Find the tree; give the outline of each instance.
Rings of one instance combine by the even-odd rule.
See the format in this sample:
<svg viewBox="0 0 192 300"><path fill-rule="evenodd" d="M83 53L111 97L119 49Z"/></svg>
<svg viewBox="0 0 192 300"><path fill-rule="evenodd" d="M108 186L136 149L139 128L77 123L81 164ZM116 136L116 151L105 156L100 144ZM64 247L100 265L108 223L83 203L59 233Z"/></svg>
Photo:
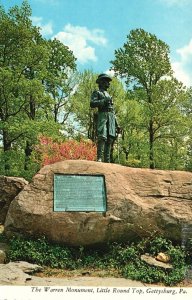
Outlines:
<svg viewBox="0 0 192 300"><path fill-rule="evenodd" d="M24 128L26 124L24 114L22 113L27 105L28 99L29 82L26 76L26 74L32 65L43 66L43 63L45 52L42 46L36 47L39 36L37 29L32 26L30 19L31 11L29 6L25 0L20 8L16 6L10 9L7 14L1 6L0 11L0 77L1 81L0 88L0 111L1 133L2 137L5 162L4 163L5 171L9 170L8 156L7 154L15 142L25 135L25 129Z"/></svg>
<svg viewBox="0 0 192 300"><path fill-rule="evenodd" d="M94 125L95 125L95 116L96 110L91 109L90 106L90 100L92 92L97 88L96 80L97 76L96 74L89 70L85 70L84 72L77 72L77 76L76 87L75 91L71 98L72 107L73 113L73 117L75 125L75 131L84 136L90 139L95 142L96 138L96 129Z"/></svg>
<svg viewBox="0 0 192 300"><path fill-rule="evenodd" d="M32 129L36 123L37 128L36 132L43 133L42 128L49 136L54 135L54 131L59 133L59 124L64 124L70 112L70 105L69 96L73 86L70 84L71 72L76 68L75 59L71 51L69 51L68 47L63 44L56 39L47 41L41 38L36 44L36 52L38 47L43 44L46 56L44 60L44 68L42 68L40 73L37 65L33 64L27 69L26 78L29 79L30 83L33 87L29 96L29 105L26 111L28 117L32 122ZM26 162L28 161L32 152L33 145L37 140L37 134L33 134L33 138L26 141L26 146L25 150L26 158ZM48 132L48 128L51 128L52 132ZM45 129L44 123L47 124L47 129ZM26 168L27 164L25 164Z"/></svg>
<svg viewBox="0 0 192 300"><path fill-rule="evenodd" d="M188 88L186 92L186 96L184 100L180 105L180 108L184 117L185 117L185 133L183 147L185 147L186 153L187 154L183 157L184 163L186 170L191 171L192 171L192 88L190 88L192 87Z"/></svg>
<svg viewBox="0 0 192 300"><path fill-rule="evenodd" d="M46 79L45 77L43 81L47 92L53 100L53 109L52 109L55 122L58 122L64 124L68 117L71 111L70 101L69 100L70 94L73 90L75 84L72 79L73 73L76 68L76 62L75 64L76 59L73 54L69 49L69 48L56 39L46 41L49 48L49 62L48 60Z"/></svg>
<svg viewBox="0 0 192 300"><path fill-rule="evenodd" d="M153 124L154 155L154 162L156 167L166 168L170 169L174 169L181 168L181 164L179 160L181 161L181 156L183 155L183 151L181 151L185 143L185 139L188 133L188 130L186 126L186 116L184 116L181 108L186 98L186 91L182 84L173 78L168 80L164 79L159 81L155 87L152 94L153 100L153 104L150 110L145 109L146 113L145 118L147 124L150 122L147 120L152 120ZM163 159L158 159L158 154L162 148L162 144L164 148Z"/></svg>
<svg viewBox="0 0 192 300"><path fill-rule="evenodd" d="M52 120L50 116L49 109L51 102L51 98L45 94L45 90L42 81L46 76L49 57L49 50L46 42L42 37L37 27L33 26L30 17L32 13L27 1L23 1L21 7L15 6L6 13L2 6L0 9L0 131L3 147L3 162L4 170L1 170L6 174L12 174L10 167L11 154L15 152L19 153L19 157L24 152L25 158L24 165L27 170L27 163L32 151L32 145L40 132L44 132L49 131L50 127L52 132L58 132L58 128L57 124L51 125ZM14 165L17 164L14 157Z"/></svg>
<svg viewBox="0 0 192 300"><path fill-rule="evenodd" d="M115 58L112 62L113 68L116 73L126 78L126 82L128 85L132 84L134 88L141 88L143 91L143 100L146 104L148 108L149 114L148 125L149 147L149 152L150 168L155 168L154 159L154 132L155 132L153 116L153 102L154 104L153 93L155 88L158 82L165 76L171 75L171 67L168 54L169 54L169 47L162 41L155 36L147 32L142 29L137 29L131 31L127 38L127 42L125 43L123 47L115 51Z"/></svg>
<svg viewBox="0 0 192 300"><path fill-rule="evenodd" d="M123 129L123 139L121 147L126 156L125 164L146 167L149 165L149 157L146 156L148 149L147 137L149 120L153 120L154 152L154 164L156 168L165 169L183 169L184 165L184 156L187 136L189 136L188 118L183 113L183 109L188 97L185 89L181 83L174 79L164 80L159 81L153 91L153 104L149 109L147 101L143 101L144 96L144 92L142 88L138 88L132 91L128 92L127 99L121 114L121 122Z"/></svg>
<svg viewBox="0 0 192 300"><path fill-rule="evenodd" d="M128 92L124 101L121 106L121 109L119 113L119 117L122 129L122 136L120 140L120 163L130 166L145 167L148 165L148 159L146 158L147 148L147 142L146 144L147 136L147 132L146 128L143 123L144 123L144 117L143 108L141 104L136 97L137 96L133 93Z"/></svg>

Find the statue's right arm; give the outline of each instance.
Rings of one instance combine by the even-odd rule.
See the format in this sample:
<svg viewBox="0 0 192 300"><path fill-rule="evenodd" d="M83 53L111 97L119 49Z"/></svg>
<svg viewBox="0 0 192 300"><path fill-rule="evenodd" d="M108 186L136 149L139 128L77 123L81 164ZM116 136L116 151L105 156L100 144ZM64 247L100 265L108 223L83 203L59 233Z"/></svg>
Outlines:
<svg viewBox="0 0 192 300"><path fill-rule="evenodd" d="M91 100L90 105L91 108L102 107L105 105L105 98L100 95L99 91L94 91L91 96Z"/></svg>

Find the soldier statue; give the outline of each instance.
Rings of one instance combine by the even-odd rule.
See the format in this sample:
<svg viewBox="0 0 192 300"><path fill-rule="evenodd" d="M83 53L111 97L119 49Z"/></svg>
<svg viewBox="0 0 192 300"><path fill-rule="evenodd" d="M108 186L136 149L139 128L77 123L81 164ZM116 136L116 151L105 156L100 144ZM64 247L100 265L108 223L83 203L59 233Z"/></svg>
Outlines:
<svg viewBox="0 0 192 300"><path fill-rule="evenodd" d="M95 82L98 84L99 90L95 90L92 94L90 104L91 108L98 108L97 125L97 161L103 161L109 163L111 160L111 148L120 130L119 126L118 126L114 110L112 97L108 94L107 90L109 87L112 79L106 74L100 74Z"/></svg>

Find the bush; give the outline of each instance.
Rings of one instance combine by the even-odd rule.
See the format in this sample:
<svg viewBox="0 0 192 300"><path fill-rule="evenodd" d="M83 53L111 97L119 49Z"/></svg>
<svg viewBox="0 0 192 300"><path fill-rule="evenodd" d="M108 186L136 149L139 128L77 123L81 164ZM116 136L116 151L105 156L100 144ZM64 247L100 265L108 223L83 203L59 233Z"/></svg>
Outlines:
<svg viewBox="0 0 192 300"><path fill-rule="evenodd" d="M48 266L54 268L62 268L71 270L81 268L91 268L110 270L116 270L119 275L134 280L139 280L148 283L162 283L166 285L174 285L184 279L187 271L186 254L181 247L172 245L172 242L161 237L157 237L153 239L144 239L140 242L136 244L125 244L113 243L104 248L94 249L90 249L82 247L76 248L68 247L57 244L49 243L45 238L33 239L25 239L16 237L10 240L9 260L25 260L32 263L36 263L44 266ZM157 253L162 251L166 252L170 256L173 269L171 270L149 265L140 259L141 255L147 252L151 255L156 255Z"/></svg>
<svg viewBox="0 0 192 300"><path fill-rule="evenodd" d="M187 241L185 248L186 252L187 259L188 263L192 266L192 238L189 238Z"/></svg>
<svg viewBox="0 0 192 300"><path fill-rule="evenodd" d="M140 261L139 263L135 264L134 263L128 264L124 267L122 271L122 275L126 278L127 278L134 280L138 280L147 283L153 283L164 282L164 280L165 272L161 269L155 267L149 266L143 262Z"/></svg>
<svg viewBox="0 0 192 300"><path fill-rule="evenodd" d="M166 239L159 236L158 236L156 237L149 242L149 246L147 247L149 247L148 251L153 255L157 255L160 252L166 252L173 248L172 243L170 240L166 240Z"/></svg>
<svg viewBox="0 0 192 300"><path fill-rule="evenodd" d="M3 234L5 233L0 233L0 243L7 243L8 242L7 237Z"/></svg>
<svg viewBox="0 0 192 300"><path fill-rule="evenodd" d="M82 140L78 141L74 140L68 140L64 142L54 142L51 138L42 136L39 140L39 143L40 144L36 145L33 155L34 155L34 160L40 164L42 166L57 162L58 161L72 159L76 160L79 159L92 160L96 160L96 146L92 141L88 140Z"/></svg>
<svg viewBox="0 0 192 300"><path fill-rule="evenodd" d="M148 238L143 240L135 246L138 252L137 260L134 260L134 262L128 263L125 266L122 270L123 277L129 278L135 280L140 280L147 283L154 283L161 282L166 285L172 285L177 283L184 279L187 271L186 254L180 246L173 246L171 241L158 236L152 239ZM161 267L151 266L147 265L146 263L140 260L140 254L148 253L152 256L156 256L159 252L163 252L170 256L170 261L172 264L173 268L172 270L160 268Z"/></svg>
<svg viewBox="0 0 192 300"><path fill-rule="evenodd" d="M8 255L9 260L13 261L18 260L25 260L31 263L35 263L41 265L59 268L69 268L73 269L75 266L72 259L72 254L69 248L58 245L57 244L53 245L47 242L45 238L39 238L36 240L30 239L32 240L28 240L21 238L15 237L10 240L10 249Z"/></svg>

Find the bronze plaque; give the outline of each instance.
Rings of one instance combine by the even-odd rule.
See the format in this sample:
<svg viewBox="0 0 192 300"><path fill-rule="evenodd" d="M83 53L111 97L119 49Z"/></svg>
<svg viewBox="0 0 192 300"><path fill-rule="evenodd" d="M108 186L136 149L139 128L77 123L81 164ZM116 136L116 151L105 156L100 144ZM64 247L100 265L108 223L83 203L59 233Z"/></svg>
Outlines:
<svg viewBox="0 0 192 300"><path fill-rule="evenodd" d="M106 194L105 179L103 175L86 175L58 174L54 174L54 211L58 212L61 211L89 211L106 212Z"/></svg>

